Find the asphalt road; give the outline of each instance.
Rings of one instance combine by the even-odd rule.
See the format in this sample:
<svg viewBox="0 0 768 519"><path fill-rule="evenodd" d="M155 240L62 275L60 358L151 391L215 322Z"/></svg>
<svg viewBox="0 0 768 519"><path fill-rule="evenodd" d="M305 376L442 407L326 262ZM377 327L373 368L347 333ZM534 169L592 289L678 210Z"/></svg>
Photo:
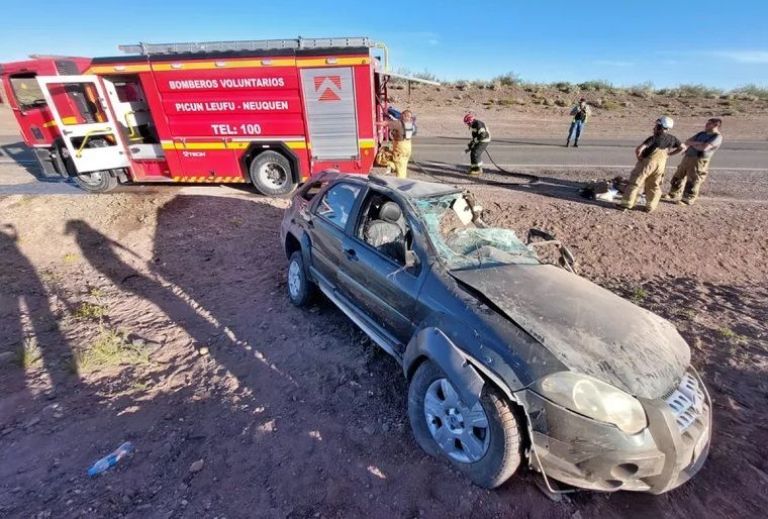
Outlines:
<svg viewBox="0 0 768 519"><path fill-rule="evenodd" d="M496 138L487 149L495 162L502 168L522 170L570 169L630 169L634 163L633 149L638 143L624 140L592 140L585 138L579 148L565 148L561 141ZM74 194L83 193L70 182L42 177L31 151L18 142L18 136L0 136L0 195L21 194ZM768 172L768 142L750 141L730 141L726 139L724 147L718 152L713 161L711 170ZM414 140L413 159L423 163L456 164L463 165L468 163L468 156L463 153L468 139L452 137L425 137ZM676 167L680 157L672 157L669 162L670 169ZM163 187L154 184L148 189L153 190Z"/></svg>
<svg viewBox="0 0 768 519"><path fill-rule="evenodd" d="M564 148L564 141L498 138L489 145L488 151L496 163L503 168L534 169L603 168L624 168L631 169L635 164L634 149L639 142L620 140L592 140L585 138L578 148ZM768 142L750 141L734 141L730 142L726 140L723 148L718 151L712 162L711 170L752 171L768 171ZM417 161L468 164L469 158L464 152L468 138L431 137L414 140L413 157ZM677 155L671 158L668 163L670 167L676 167L680 159Z"/></svg>

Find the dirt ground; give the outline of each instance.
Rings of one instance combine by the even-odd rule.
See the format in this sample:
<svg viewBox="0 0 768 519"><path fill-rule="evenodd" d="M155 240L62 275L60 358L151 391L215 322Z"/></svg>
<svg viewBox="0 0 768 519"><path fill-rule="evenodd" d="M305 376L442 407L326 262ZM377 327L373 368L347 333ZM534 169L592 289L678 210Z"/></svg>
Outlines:
<svg viewBox="0 0 768 519"><path fill-rule="evenodd" d="M184 189L169 187L97 196L7 197L0 199L0 380L0 517L564 517L758 517L766 507L768 421L765 406L768 395L768 245L764 237L768 216L768 180L741 176L743 184L713 177L700 204L689 208L664 203L656 214L622 213L575 196L585 172L545 173L537 185L491 174L472 185L491 222L525 232L531 225L551 231L573 248L581 274L670 319L692 346L693 363L706 380L714 401L714 436L710 458L696 479L667 495L578 493L561 502L552 502L535 487L536 475L524 470L497 491L484 491L421 452L411 435L406 416L406 385L396 363L378 349L326 300L306 311L291 307L285 294L285 265L276 233L286 201L225 188ZM126 440L133 442L137 453L103 476L87 479L86 468ZM413 170L424 179L465 183L450 170Z"/></svg>
<svg viewBox="0 0 768 519"><path fill-rule="evenodd" d="M531 225L553 232L573 249L582 275L672 320L691 345L693 361L713 393L715 425L711 457L695 480L666 495L580 493L553 503L535 487L536 475L524 470L499 490L486 492L419 451L406 420L406 385L397 365L328 302L321 300L309 311L292 308L285 294L285 261L276 234L286 201L225 187L142 187L108 195L0 196L0 517L441 517L760 517L766 508L768 421L768 241L768 180L761 172L711 175L699 205L689 208L664 203L656 214L622 213L578 197L577 191L594 173L574 171L543 172L535 184L491 173L471 184L491 223L514 228L523 235ZM481 112L498 135L556 136L561 134L565 108L527 104L493 107ZM440 91L444 97L413 91L421 135L451 135L465 109L481 106L491 90L445 104L459 92ZM628 110L596 111L590 133L619 137L635 124L643 134L656 107L652 98L636 115ZM758 101L726 121L730 139L767 139L768 117ZM100 478L87 479L86 468L126 440L133 442L137 453ZM412 165L414 177L464 184L467 178L450 169ZM706 110L679 110L678 126L698 129ZM0 136L17 133L6 112L0 119Z"/></svg>

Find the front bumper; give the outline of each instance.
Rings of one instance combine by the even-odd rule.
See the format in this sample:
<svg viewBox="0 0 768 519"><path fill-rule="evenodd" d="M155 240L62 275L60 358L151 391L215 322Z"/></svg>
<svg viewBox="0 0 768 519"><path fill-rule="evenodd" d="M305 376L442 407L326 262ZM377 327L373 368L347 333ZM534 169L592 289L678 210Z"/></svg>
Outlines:
<svg viewBox="0 0 768 519"><path fill-rule="evenodd" d="M673 404L664 399L641 400L648 419L648 427L635 435L625 433L613 426L584 417L555 404L532 391L526 391L525 397L530 421L533 450L531 461L535 469L542 471L549 477L577 487L601 491L631 490L661 494L683 484L698 472L707 457L711 435L711 402L700 378L694 374L690 374L698 383L704 399L695 413L687 413L682 421Z"/></svg>

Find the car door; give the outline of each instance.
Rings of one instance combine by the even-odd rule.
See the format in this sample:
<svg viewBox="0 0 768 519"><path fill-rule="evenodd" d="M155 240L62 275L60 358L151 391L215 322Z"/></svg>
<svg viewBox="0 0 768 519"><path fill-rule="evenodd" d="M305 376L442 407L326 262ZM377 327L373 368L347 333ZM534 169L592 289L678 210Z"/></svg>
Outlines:
<svg viewBox="0 0 768 519"><path fill-rule="evenodd" d="M312 258L310 269L314 277L332 289L336 288L338 267L343 260L343 244L345 237L345 230L357 199L361 191L361 185L342 181L335 183L328 187L311 209L312 216L308 223L308 231L310 235L312 245L311 254Z"/></svg>
<svg viewBox="0 0 768 519"><path fill-rule="evenodd" d="M427 269L424 255L417 243L412 248L420 263L414 267L406 268L404 264L380 252L363 240L359 232L359 226L363 224L362 217L343 240L344 255L338 273L339 286L346 296L378 325L382 327L399 341L401 346L407 345L418 323L425 315L418 296Z"/></svg>

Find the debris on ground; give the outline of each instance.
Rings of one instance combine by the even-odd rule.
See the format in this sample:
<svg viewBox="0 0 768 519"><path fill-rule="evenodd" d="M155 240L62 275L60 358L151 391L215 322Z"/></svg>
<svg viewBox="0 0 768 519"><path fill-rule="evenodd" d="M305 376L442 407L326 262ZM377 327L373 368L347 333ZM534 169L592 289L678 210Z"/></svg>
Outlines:
<svg viewBox="0 0 768 519"><path fill-rule="evenodd" d="M97 476L105 472L119 463L123 459L131 455L135 452L135 448L131 442L126 442L121 445L113 452L96 462L89 468L87 473L91 477Z"/></svg>

